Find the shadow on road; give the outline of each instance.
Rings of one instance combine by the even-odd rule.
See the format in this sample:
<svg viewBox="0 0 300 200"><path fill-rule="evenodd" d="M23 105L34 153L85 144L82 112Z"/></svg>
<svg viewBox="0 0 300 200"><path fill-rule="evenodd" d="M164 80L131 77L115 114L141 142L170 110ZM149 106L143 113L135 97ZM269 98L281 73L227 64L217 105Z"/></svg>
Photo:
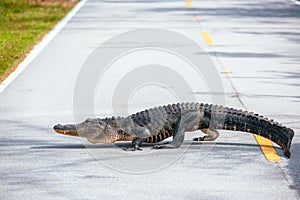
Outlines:
<svg viewBox="0 0 300 200"><path fill-rule="evenodd" d="M100 149L120 147L129 147L127 146L131 144L131 142L116 142L118 143L110 144L67 144L51 145L47 145L30 147L30 148L35 149L82 149L89 148ZM219 146L229 146L246 147L250 147L257 148L260 146L257 144L237 143L213 142L209 142L205 143L201 142L194 142L190 143L190 141L186 141L182 146L186 146L190 145L193 146L199 146L206 145L210 146L214 145ZM143 147L151 147L155 145L153 144L145 144L147 143L140 145ZM280 151L282 149L279 147L274 147L275 149ZM166 144L169 142L164 142L162 143L158 143L161 144Z"/></svg>
<svg viewBox="0 0 300 200"><path fill-rule="evenodd" d="M177 14L179 13L186 14L188 13L192 15L197 14L204 16L222 16L222 18L228 17L237 19L244 18L261 18L261 21L268 23L274 19L272 18L285 18L300 17L300 8L291 4L281 3L277 2L276 4L272 4L272 8L269 3L265 3L259 2L261 3L245 4L235 7L221 7L221 6L206 8L195 8L197 7L189 8L180 7L174 8L160 8L141 10L137 10L137 12L155 12L172 13ZM274 20L273 23L277 23Z"/></svg>
<svg viewBox="0 0 300 200"><path fill-rule="evenodd" d="M297 191L300 196L300 175L299 177L300 171L300 143L295 143L293 144L292 145L292 156L287 167L288 171L289 174L292 180L294 185L291 186L291 188L297 190Z"/></svg>

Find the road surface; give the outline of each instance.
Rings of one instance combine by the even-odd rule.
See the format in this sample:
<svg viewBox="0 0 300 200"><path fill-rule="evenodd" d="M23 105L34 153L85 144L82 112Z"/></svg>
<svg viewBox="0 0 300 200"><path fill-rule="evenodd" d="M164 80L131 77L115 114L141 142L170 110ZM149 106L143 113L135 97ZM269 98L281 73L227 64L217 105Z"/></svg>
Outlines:
<svg viewBox="0 0 300 200"><path fill-rule="evenodd" d="M34 58L22 72L0 94L0 154L1 158L0 167L1 180L0 185L1 199L118 199L122 197L126 199L292 199L300 198L300 103L300 73L299 69L300 35L300 6L287 0L208 1L210 0L138 1L102 1L88 0L79 10L45 47ZM103 43L122 33L141 28L157 28L175 31L196 42L209 56L219 74L217 78L222 81L224 102L227 106L254 111L277 120L296 131L291 150L292 154L291 160L284 157L282 150L274 145L281 161L273 162L266 159L252 134L237 133L222 131L217 141L204 144L191 144L190 140L194 133L188 135L181 149L155 151L151 150L151 145L145 145L143 152L123 152L119 148L127 144L119 143L115 145L91 145L80 139L57 134L51 129L55 123L74 123L74 93L80 71L96 48ZM153 86L143 87L131 95L129 113L164 103L172 102L177 99L160 87ZM103 117L112 115L110 101L102 98L113 89L109 84L105 91L95 92L95 107L97 116ZM114 63L116 77L119 71L130 70L130 65L142 65L145 52L134 52L132 57L128 56ZM200 87L195 93L196 99L205 102L209 101L209 92ZM168 60L168 56L161 52L157 61L176 66L179 61L175 58ZM117 109L122 107L117 101ZM115 49L122 48L120 43ZM89 117L83 114L82 118Z"/></svg>

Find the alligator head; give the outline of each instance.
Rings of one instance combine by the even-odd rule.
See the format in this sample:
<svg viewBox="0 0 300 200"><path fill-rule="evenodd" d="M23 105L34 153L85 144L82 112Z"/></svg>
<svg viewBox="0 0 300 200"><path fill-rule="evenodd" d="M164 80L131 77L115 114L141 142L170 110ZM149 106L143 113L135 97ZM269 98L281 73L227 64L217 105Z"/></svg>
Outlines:
<svg viewBox="0 0 300 200"><path fill-rule="evenodd" d="M89 118L81 123L77 124L68 124L64 125L58 124L53 127L56 132L62 134L70 136L76 136L80 137L85 138L88 140L93 143L112 143L111 138L112 133L108 134L107 128L108 130L108 126L106 122L99 119L98 118L92 119Z"/></svg>

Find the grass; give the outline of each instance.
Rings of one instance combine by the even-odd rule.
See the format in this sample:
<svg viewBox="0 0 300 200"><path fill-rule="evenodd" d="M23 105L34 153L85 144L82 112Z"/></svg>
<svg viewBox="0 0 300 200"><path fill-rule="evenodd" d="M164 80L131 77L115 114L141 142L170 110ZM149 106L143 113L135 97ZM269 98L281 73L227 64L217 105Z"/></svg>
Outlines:
<svg viewBox="0 0 300 200"><path fill-rule="evenodd" d="M0 0L0 83L10 74L25 57L26 55L41 38L62 18L66 15L75 4L75 2L67 0Z"/></svg>

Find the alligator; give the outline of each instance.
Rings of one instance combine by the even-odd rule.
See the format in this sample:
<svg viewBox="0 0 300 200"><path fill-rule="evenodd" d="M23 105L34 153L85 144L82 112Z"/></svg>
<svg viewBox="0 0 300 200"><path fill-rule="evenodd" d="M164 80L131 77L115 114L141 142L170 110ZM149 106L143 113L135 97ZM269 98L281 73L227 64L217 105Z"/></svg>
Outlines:
<svg viewBox="0 0 300 200"><path fill-rule="evenodd" d="M206 134L201 137L194 138L193 141L214 141L219 135L218 130L229 130L234 131L247 132L259 135L268 139L279 145L283 150L286 157L290 158L291 155L290 150L291 143L294 135L294 131L272 120L251 112L211 104L195 103L178 103L153 108L124 117L96 118L89 118L81 123L75 124L68 124L64 125L58 124L53 127L56 132L62 134L72 136L77 136L85 138L92 143L113 143L117 141L132 141L131 146L125 150L143 150L139 147L143 142L148 143L156 143L162 141L167 138L173 136L173 140L168 144L160 144L153 147L154 149L171 148L177 148L183 143L185 132L199 130Z"/></svg>

